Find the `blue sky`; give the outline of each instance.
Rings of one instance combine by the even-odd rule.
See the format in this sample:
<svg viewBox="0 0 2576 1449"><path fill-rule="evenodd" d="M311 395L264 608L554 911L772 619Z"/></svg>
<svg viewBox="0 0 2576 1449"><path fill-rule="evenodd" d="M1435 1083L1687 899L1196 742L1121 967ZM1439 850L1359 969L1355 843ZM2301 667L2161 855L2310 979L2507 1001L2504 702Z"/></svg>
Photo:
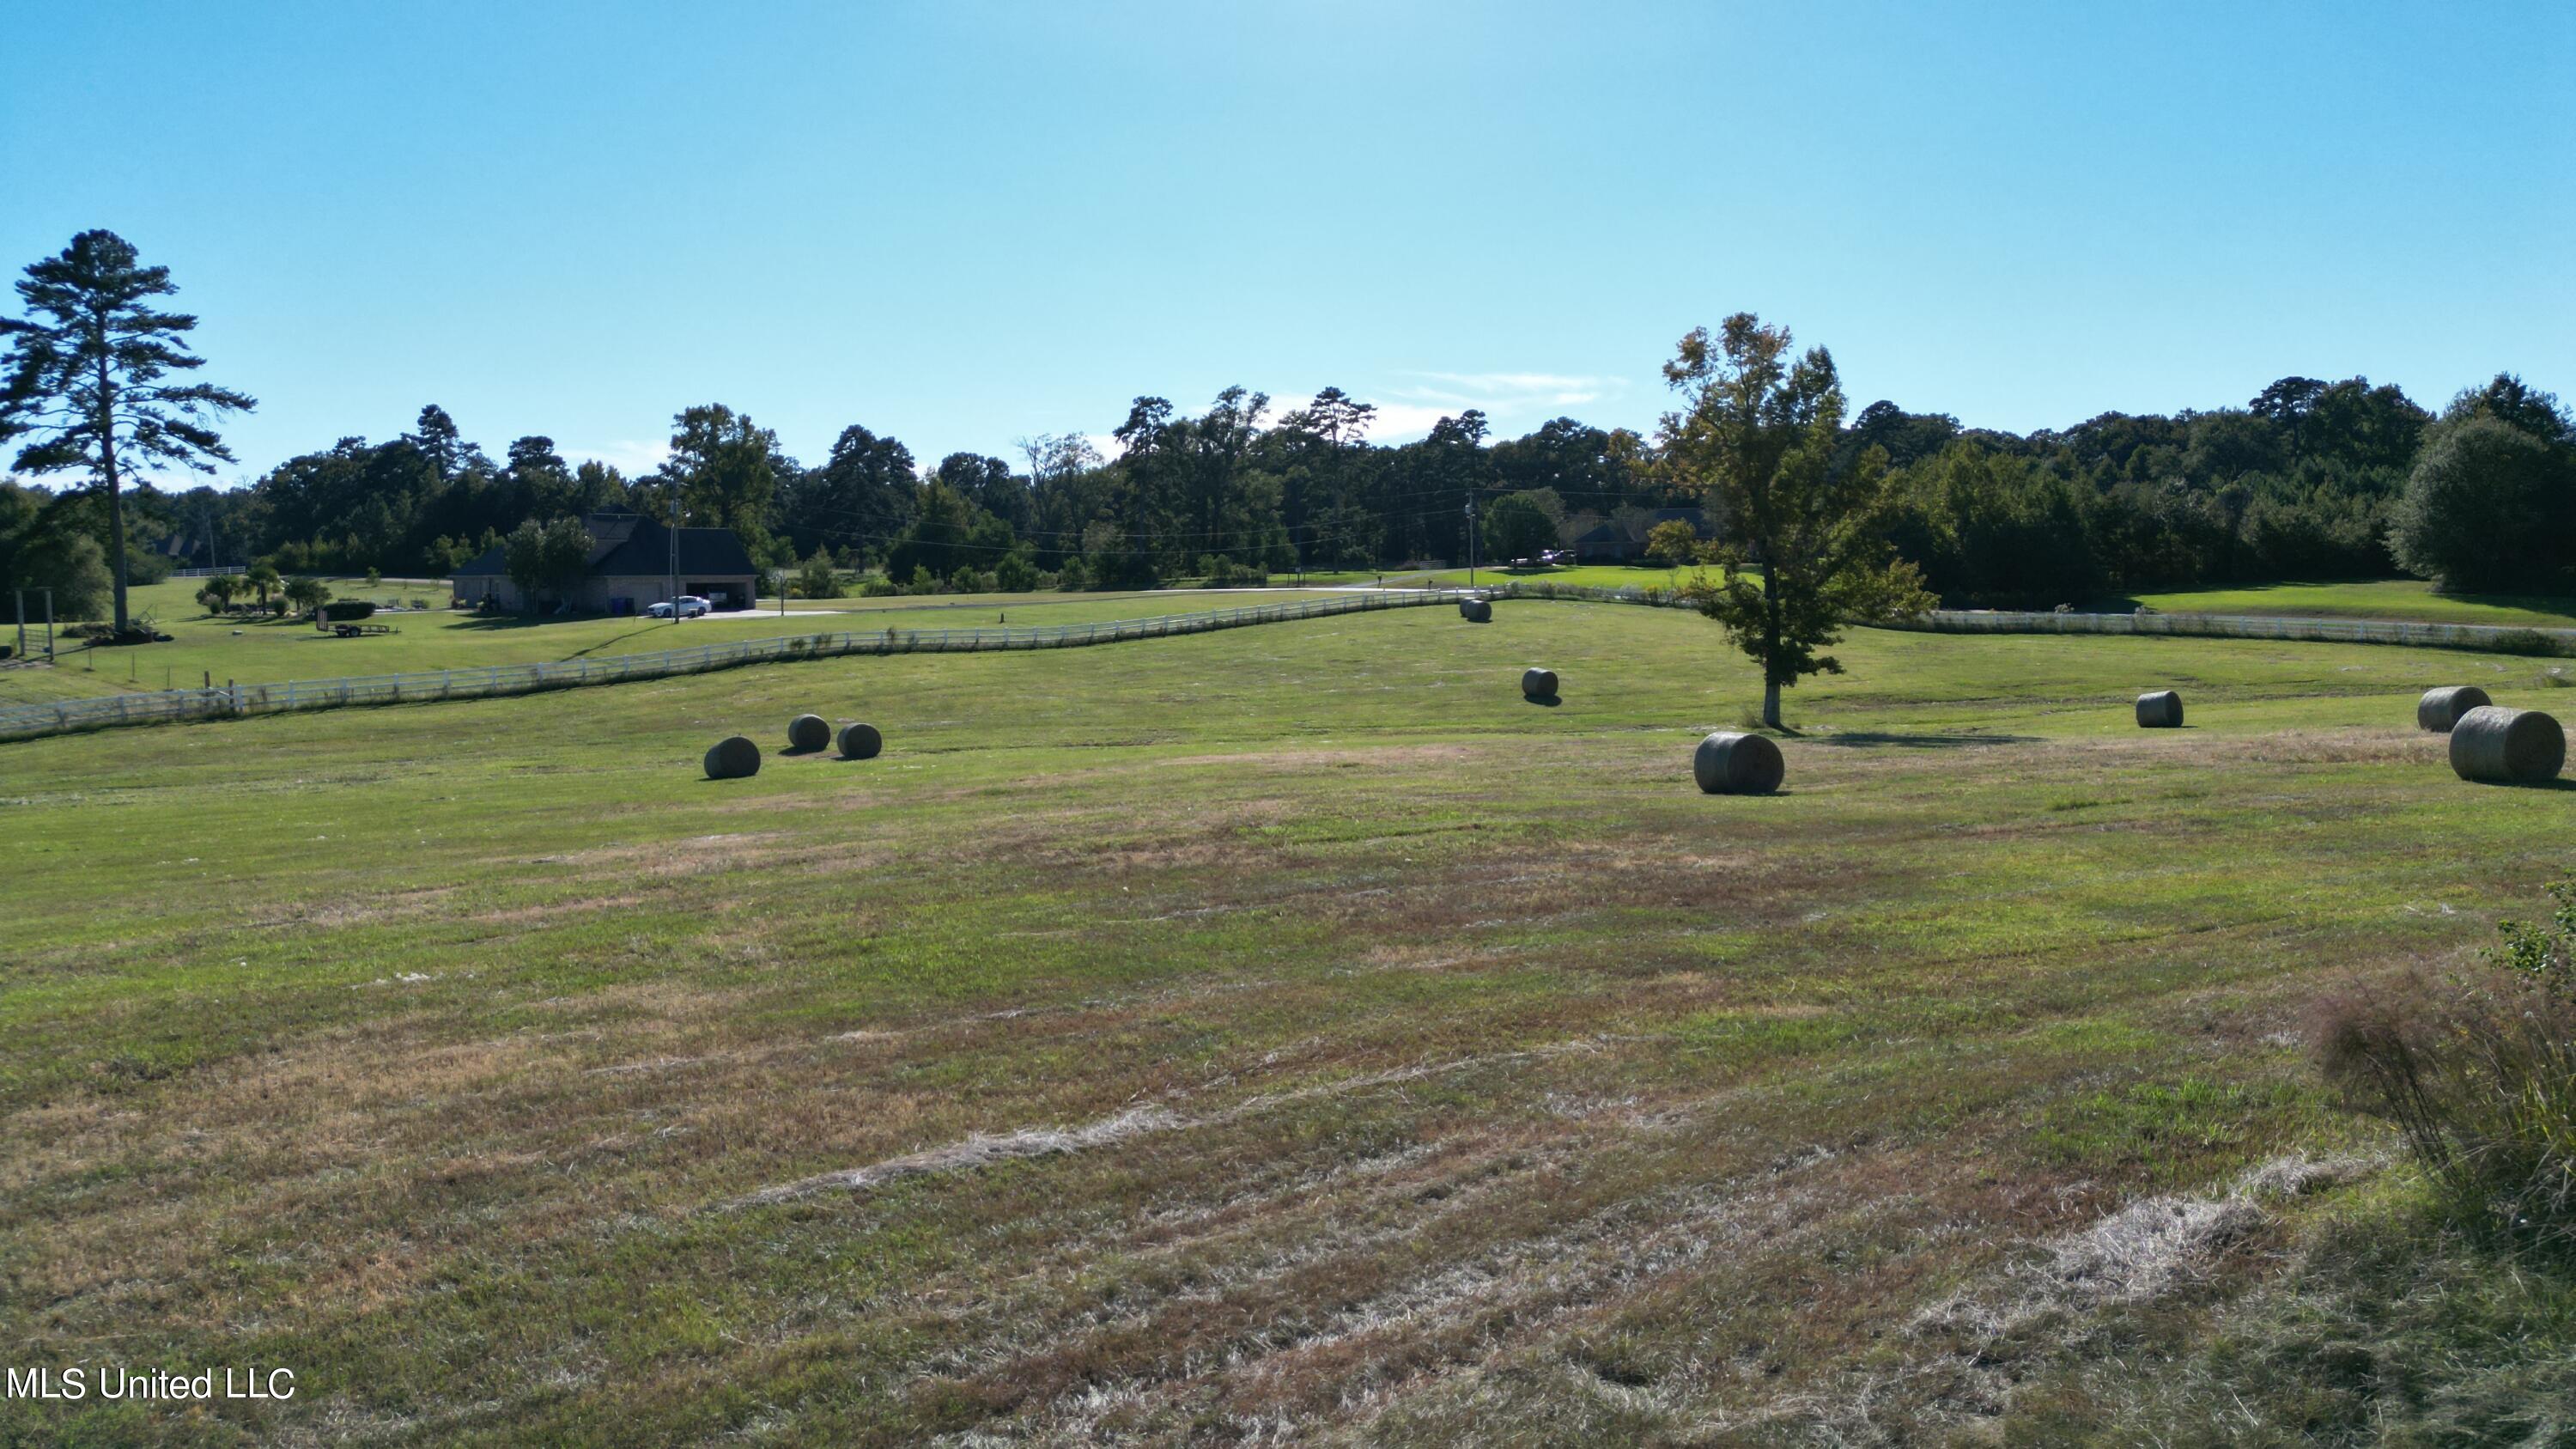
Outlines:
<svg viewBox="0 0 2576 1449"><path fill-rule="evenodd" d="M215 378L263 400L230 427L242 478L343 435L391 436L434 400L489 449L540 431L572 454L648 466L679 407L726 401L817 462L848 422L901 436L925 460L1045 431L1106 433L1140 392L1195 410L1230 382L1297 400L1330 383L1382 404L1389 440L1472 405L1513 435L1559 413L1647 429L1666 402L1656 369L1686 328L1750 308L1835 351L1851 394L2019 431L2119 411L2238 405L2278 375L2371 376L2431 404L2501 369L2576 395L2576 4L2076 5L1377 4L181 5L14 0L0 130L0 262L12 270L101 225L173 268Z"/></svg>

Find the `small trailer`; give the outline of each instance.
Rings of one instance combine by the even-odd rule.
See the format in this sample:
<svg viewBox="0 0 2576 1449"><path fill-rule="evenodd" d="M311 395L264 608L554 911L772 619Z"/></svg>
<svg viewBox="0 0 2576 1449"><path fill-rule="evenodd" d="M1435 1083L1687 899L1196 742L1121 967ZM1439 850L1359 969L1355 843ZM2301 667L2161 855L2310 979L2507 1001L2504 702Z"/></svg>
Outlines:
<svg viewBox="0 0 2576 1449"><path fill-rule="evenodd" d="M383 624L351 622L331 622L324 625L336 638L348 638L392 634L399 631L394 626Z"/></svg>

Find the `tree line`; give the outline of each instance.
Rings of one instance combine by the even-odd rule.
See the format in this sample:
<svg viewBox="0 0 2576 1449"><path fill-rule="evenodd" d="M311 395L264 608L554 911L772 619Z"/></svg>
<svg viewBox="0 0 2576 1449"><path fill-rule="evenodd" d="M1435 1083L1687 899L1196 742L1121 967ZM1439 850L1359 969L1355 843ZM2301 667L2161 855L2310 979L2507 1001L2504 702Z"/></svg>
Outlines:
<svg viewBox="0 0 2576 1449"><path fill-rule="evenodd" d="M1143 397L1113 431L1114 458L1077 435L1028 438L1013 459L960 451L925 465L898 438L852 424L811 467L786 454L773 432L723 404L678 413L663 467L633 478L597 461L570 465L547 437L518 438L496 459L465 440L442 408L424 407L414 431L380 443L353 437L279 465L247 490L138 495L135 512L290 571L439 575L528 522L617 508L737 529L762 565L880 569L896 580L1030 588L1045 574L1074 587L1142 587L1178 579L1464 561L1469 499L1478 502L1486 558L1528 557L1602 528L1642 550L1660 509L1702 506L1705 486L1658 440L1565 417L1501 441L1477 411L1442 419L1424 439L1388 446L1368 440L1374 407L1333 388L1280 413L1261 394L1230 387L1195 415ZM2506 374L2460 394L2438 415L2367 379L2283 378L2240 407L2171 415L2106 413L2070 428L2015 435L1877 401L1840 426L1828 468L1849 475L1875 453L1888 474L1887 537L1946 604L2003 607L2085 603L2137 591L2298 578L2433 577L2461 591L2576 591L2576 425L2555 399Z"/></svg>
<svg viewBox="0 0 2576 1449"><path fill-rule="evenodd" d="M0 587L52 585L66 614L115 580L156 578L173 534L200 543L225 564L261 560L284 572L438 576L517 533L530 557L551 521L609 509L737 530L757 561L826 589L840 570L873 569L915 587L1121 587L1464 559L1473 541L1491 558L1522 558L1588 535L1646 548L1660 510L1703 507L1721 540L1738 524L1668 417L1653 437L1560 416L1517 438L1495 438L1483 413L1466 409L1400 445L1373 441L1376 408L1334 387L1284 409L1263 393L1230 386L1194 413L1156 396L1136 398L1104 451L1079 434L1022 438L1008 457L957 451L929 463L895 437L854 423L810 464L743 412L714 402L677 412L662 465L632 478L600 461L569 462L548 436L523 436L490 454L434 404L394 439L345 438L277 465L246 488L167 491L132 476L138 464L208 469L229 456L207 419L252 401L222 388L172 381L200 364L182 340L195 319L156 309L170 282L111 233L88 232L17 284L29 317L0 323L13 344L0 405L0 437L31 435L15 459L21 473L87 475L65 492L0 482ZM2070 428L2014 435L1879 401L1844 419L1814 461L1826 478L1881 477L1873 525L1945 604L2049 607L2145 590L2291 578L2425 576L2465 591L2576 591L2576 423L2551 395L2505 374L2458 394L2439 415L2368 379L2283 378L2240 406L2165 415L2106 413ZM1660 553L1688 553L1668 528Z"/></svg>

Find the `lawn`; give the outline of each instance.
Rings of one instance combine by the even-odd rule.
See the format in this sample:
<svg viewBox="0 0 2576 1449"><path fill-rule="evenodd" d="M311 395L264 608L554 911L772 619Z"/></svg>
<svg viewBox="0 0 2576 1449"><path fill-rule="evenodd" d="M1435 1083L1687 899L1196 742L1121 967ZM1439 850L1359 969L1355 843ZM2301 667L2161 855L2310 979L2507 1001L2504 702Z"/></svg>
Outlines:
<svg viewBox="0 0 2576 1449"><path fill-rule="evenodd" d="M908 628L959 628L1084 622L1195 612L1324 595L1287 590L1260 594L1183 590L1136 594L1005 594L810 601L787 613L747 611L676 622L638 618L485 617L443 609L381 614L373 620L397 631L387 635L344 639L321 632L306 620L214 618L193 601L196 581L175 581L133 590L129 609L138 616L148 611L172 643L76 651L64 640L55 669L0 671L0 704L235 681L254 683L458 668L680 648L720 640L883 628L891 616ZM334 587L335 596L388 600L426 596L349 581Z"/></svg>
<svg viewBox="0 0 2576 1449"><path fill-rule="evenodd" d="M2509 626L2576 628L2576 598L2502 595L2447 595L2436 592L2430 583L2416 579L2337 583L2280 583L2219 589L2139 594L2131 602L2163 611L2276 616L2330 616Z"/></svg>
<svg viewBox="0 0 2576 1449"><path fill-rule="evenodd" d="M2124 612L2142 605L2164 612L2297 617L2333 616L2433 622L2561 628L2576 627L2576 597L2441 594L2421 579L2335 583L2289 582L2214 589L2144 593L2085 605L2092 610ZM1689 571L1637 565L1581 565L1549 568L1479 570L1479 582L1546 581L1595 587L1677 587L1689 578ZM1389 583L1437 582L1446 585L1465 585L1468 571L1458 569L1387 576Z"/></svg>
<svg viewBox="0 0 2576 1449"><path fill-rule="evenodd" d="M1543 581L1594 588L1676 588L1689 579L1693 570L1644 565L1583 564L1575 565L1514 568L1483 566L1473 571L1476 584L1483 586L1515 581L1528 582ZM1467 586L1471 571L1462 567L1428 572L1388 573L1384 576L1390 585Z"/></svg>
<svg viewBox="0 0 2576 1449"><path fill-rule="evenodd" d="M2384 1135L2329 1103L2298 1045L2309 1004L2344 979L2467 951L2563 868L2570 792L2466 786L2411 720L2422 687L2474 680L2510 704L2549 701L2528 662L2438 651L2261 641L1854 634L1841 674L1793 691L1784 794L1707 798L1688 781L1694 739L1751 708L1759 682L1710 624L1674 610L1506 601L1487 627L1423 608L1077 651L832 660L517 699L270 717L0 745L0 798L15 846L0 918L0 1323L19 1366L254 1364L294 1370L295 1399L211 1406L13 1402L0 1441L901 1444L954 1436L1235 1440L1283 1430L1399 1443L2123 1438L2295 1440L2321 1422L2299 1360L2225 1355L2247 1322L2310 1311L2292 1267L2340 1223L2367 1237L2407 1200ZM2460 1269L2506 1325L2475 1354L2525 1365L2529 1398L2575 1391L2561 1279ZM865 764L775 754L751 781L703 781L698 752L737 729L771 746L804 709L881 725L887 753ZM2143 1268L2073 1272L2105 1224L2185 1222L2261 1168L2224 1237L2167 1232ZM2362 1423L2401 1428L2447 1411L2438 1375L2369 1399ZM2191 729L2135 730L2130 697L2169 684L2190 701ZM1555 707L1518 697L1528 663L1561 673ZM2356 1268L2361 1315L2407 1294Z"/></svg>

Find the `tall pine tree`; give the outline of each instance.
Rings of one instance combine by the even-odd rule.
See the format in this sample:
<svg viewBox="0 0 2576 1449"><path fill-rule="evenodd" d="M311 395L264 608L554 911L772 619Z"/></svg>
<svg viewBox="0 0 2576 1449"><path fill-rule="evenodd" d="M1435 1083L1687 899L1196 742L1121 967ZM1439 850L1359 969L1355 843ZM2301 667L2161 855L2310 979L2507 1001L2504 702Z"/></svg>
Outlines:
<svg viewBox="0 0 2576 1449"><path fill-rule="evenodd" d="M0 319L0 335L11 339L5 384L0 384L0 441L33 434L16 459L16 468L31 474L85 468L108 501L114 622L120 635L128 627L126 534L122 494L123 469L160 462L212 473L214 463L234 460L210 423L219 415L256 406L250 395L207 384L164 381L203 366L182 336L197 325L195 316L155 310L150 299L175 293L167 268L141 266L135 247L109 230L79 233L61 255L31 264L15 287L29 314L24 320Z"/></svg>

